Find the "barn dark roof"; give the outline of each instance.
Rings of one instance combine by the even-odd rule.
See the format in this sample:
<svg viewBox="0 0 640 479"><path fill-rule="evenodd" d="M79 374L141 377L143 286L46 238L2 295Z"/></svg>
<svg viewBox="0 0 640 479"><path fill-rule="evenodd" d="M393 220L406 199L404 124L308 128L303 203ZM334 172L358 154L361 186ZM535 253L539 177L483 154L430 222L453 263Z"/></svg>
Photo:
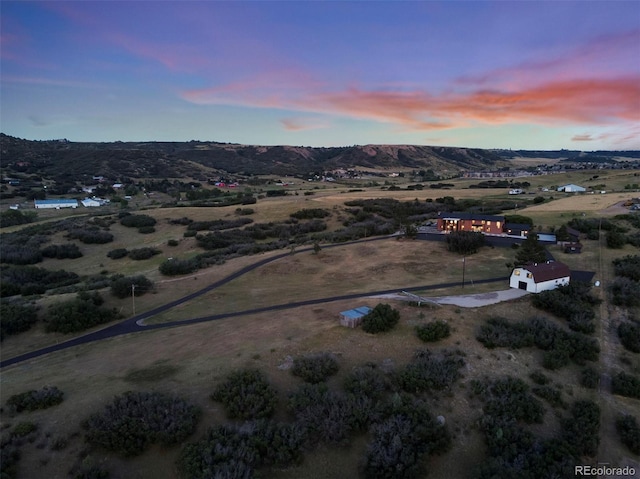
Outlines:
<svg viewBox="0 0 640 479"><path fill-rule="evenodd" d="M522 268L532 273L535 282L539 283L560 278L569 277L571 273L569 267L563 263L552 261L544 263L529 263Z"/></svg>
<svg viewBox="0 0 640 479"><path fill-rule="evenodd" d="M530 231L533 227L529 224L515 223L505 223L504 227L504 231L512 230L513 231Z"/></svg>

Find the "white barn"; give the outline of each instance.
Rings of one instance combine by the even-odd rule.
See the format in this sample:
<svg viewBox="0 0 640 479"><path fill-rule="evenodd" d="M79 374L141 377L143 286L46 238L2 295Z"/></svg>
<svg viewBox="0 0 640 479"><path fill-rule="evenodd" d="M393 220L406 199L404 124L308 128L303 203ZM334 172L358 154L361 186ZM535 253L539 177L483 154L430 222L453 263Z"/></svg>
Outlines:
<svg viewBox="0 0 640 479"><path fill-rule="evenodd" d="M573 184L566 184L568 185L563 185L557 188L557 191L562 192L585 192L586 188Z"/></svg>
<svg viewBox="0 0 640 479"><path fill-rule="evenodd" d="M514 269L510 278L510 287L524 290L534 293L539 293L543 291L551 290L563 285L569 284L570 278L570 270L568 266L562 263L553 261L549 261L545 263L531 263Z"/></svg>
<svg viewBox="0 0 640 479"><path fill-rule="evenodd" d="M78 208L78 201L74 199L53 199L51 200L34 200L34 207L37 209L50 209L73 208Z"/></svg>

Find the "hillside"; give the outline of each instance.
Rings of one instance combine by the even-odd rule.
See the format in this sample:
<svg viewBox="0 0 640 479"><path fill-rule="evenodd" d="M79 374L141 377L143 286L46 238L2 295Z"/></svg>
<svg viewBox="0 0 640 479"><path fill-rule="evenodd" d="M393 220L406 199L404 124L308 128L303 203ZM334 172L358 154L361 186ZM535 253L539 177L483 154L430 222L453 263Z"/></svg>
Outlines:
<svg viewBox="0 0 640 479"><path fill-rule="evenodd" d="M243 173L254 174L301 175L341 168L433 169L438 172L456 173L470 169L491 169L507 163L491 150L407 145L373 145L327 148L280 146L257 146L210 142L146 142L80 143L63 140L41 141L24 140L0 134L0 149L4 168L25 173L35 173L52 177L73 174L80 182L88 176L99 175L114 178L156 178L196 176L201 167L233 174Z"/></svg>

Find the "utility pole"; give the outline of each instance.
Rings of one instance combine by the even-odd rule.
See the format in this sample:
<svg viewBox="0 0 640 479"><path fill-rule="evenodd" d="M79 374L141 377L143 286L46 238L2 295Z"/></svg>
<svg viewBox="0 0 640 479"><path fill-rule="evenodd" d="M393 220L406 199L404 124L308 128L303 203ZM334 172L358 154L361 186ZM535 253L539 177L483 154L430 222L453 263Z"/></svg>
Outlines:
<svg viewBox="0 0 640 479"><path fill-rule="evenodd" d="M465 276L466 260L466 256L463 256L463 266L462 283L462 289L464 289L465 280Z"/></svg>
<svg viewBox="0 0 640 479"><path fill-rule="evenodd" d="M132 283L131 288L132 300L132 304L133 316L135 316L135 291L136 285Z"/></svg>

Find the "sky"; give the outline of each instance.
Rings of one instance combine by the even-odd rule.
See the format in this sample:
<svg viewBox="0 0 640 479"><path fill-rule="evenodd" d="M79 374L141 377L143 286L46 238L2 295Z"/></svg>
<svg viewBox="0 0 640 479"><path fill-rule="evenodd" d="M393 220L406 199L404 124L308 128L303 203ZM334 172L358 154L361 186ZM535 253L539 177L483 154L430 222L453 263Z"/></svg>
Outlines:
<svg viewBox="0 0 640 479"><path fill-rule="evenodd" d="M0 132L31 140L67 138L72 141L214 141L257 145L338 146L373 144L406 144L484 148L606 150L640 149L640 0L624 1L249 1L114 1L0 1Z"/></svg>

